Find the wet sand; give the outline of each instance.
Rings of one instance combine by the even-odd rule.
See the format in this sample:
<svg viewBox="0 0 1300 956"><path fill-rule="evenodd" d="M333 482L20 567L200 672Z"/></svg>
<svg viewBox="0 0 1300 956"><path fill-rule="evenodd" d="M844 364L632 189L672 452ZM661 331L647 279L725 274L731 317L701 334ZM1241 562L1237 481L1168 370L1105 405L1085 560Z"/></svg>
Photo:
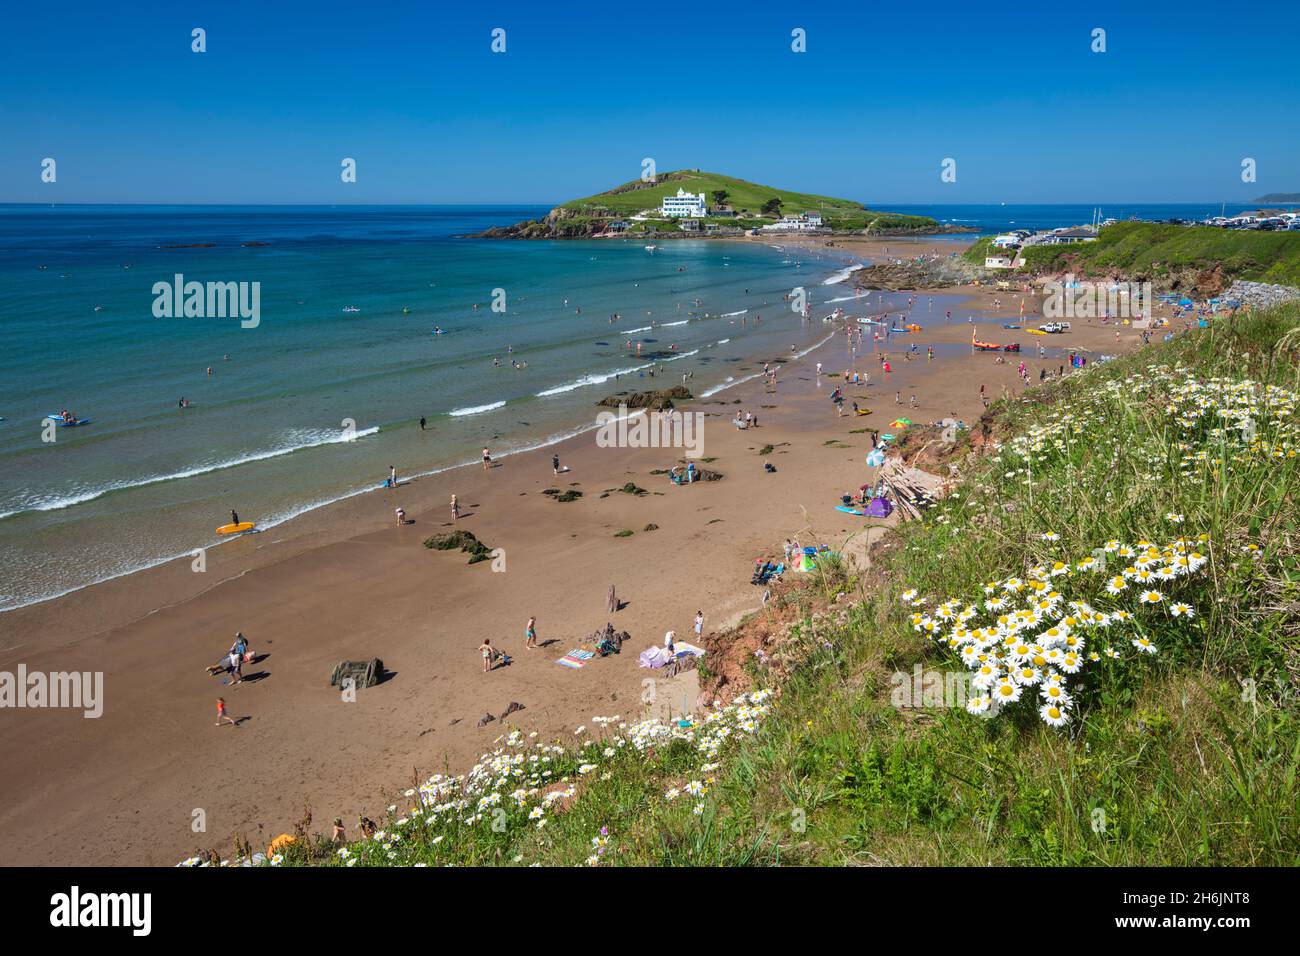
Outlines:
<svg viewBox="0 0 1300 956"><path fill-rule="evenodd" d="M899 413L921 423L955 414L970 423L981 414L978 388L1019 390L1015 364L1024 359L1036 383L1039 368L1067 364L1057 351L1120 352L1139 345L1139 333L1078 323L1068 336L1042 337L1002 331L1002 317L978 326L980 337L1000 342L1018 334L1024 352L999 365L990 353L969 354L965 306L949 305L954 321L887 342L894 373L882 374L869 333L855 358L844 334L782 371L774 394L758 379L682 406L706 415L702 466L724 473L722 481L679 487L649 472L678 462L680 450L600 448L591 432L550 448L508 457L487 472L475 465L340 503L210 551L202 574L182 560L0 616L0 670L104 671L106 703L99 720L66 710L0 711L0 755L8 770L0 786L0 861L9 864L172 864L202 846L229 853L234 835L261 847L311 808L318 831L338 816L353 833L358 813L378 818L397 793L436 770L465 771L504 729L501 721L475 726L485 711L499 716L511 701L524 705L509 724L565 741L595 714L639 718L643 677L635 656L671 628L688 641L696 609L712 631L758 607L761 591L748 583L755 559L778 554L785 537L837 547L864 521L833 510L839 495L868 481L866 428L884 430ZM505 571L422 546L423 538L452 528L447 503L453 492L460 497L463 527L505 554ZM380 657L393 676L346 703L327 680L339 659ZM633 637L622 653L571 671L554 660L608 621ZM203 673L228 647L238 630L265 659L244 671L261 678L230 688ZM873 415L837 417L827 397L840 379L814 375L817 361L826 373L857 367L871 382L845 390ZM940 303L972 300L987 306L993 296L961 288L961 300L920 292L914 316L941 324ZM476 649L486 636L514 662L484 675ZM739 407L758 414L761 428L740 432L729 422ZM525 621L536 614L541 650L523 648ZM218 695L241 726L213 726ZM626 606L610 618L603 606L611 583ZM559 504L542 489L582 490L579 500ZM1004 315L1018 316L1018 296L1002 293ZM397 528L393 509L400 504L414 523ZM617 490L630 481L650 492L640 498ZM191 830L196 809L206 816L206 832ZM920 354L909 362L901 354L914 337ZM553 476L552 452L572 470ZM926 345L942 346L943 356L927 362ZM1036 358L1040 341L1052 351L1046 362Z"/></svg>

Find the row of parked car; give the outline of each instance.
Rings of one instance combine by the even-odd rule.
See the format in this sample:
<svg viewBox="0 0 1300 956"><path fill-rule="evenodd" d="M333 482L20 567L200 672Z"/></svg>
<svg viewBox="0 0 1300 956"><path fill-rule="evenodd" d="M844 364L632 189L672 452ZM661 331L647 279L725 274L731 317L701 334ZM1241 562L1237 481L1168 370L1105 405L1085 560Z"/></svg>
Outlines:
<svg viewBox="0 0 1300 956"><path fill-rule="evenodd" d="M1259 231L1300 231L1300 216L1293 215L1254 219L1242 217L1213 217L1204 221L1204 225L1233 229Z"/></svg>

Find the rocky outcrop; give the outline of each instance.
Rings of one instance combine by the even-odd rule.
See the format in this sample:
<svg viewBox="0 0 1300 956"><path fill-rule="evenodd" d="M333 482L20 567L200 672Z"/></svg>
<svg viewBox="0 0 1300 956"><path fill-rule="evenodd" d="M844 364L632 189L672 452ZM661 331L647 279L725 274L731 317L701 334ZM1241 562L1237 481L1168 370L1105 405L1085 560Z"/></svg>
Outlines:
<svg viewBox="0 0 1300 956"><path fill-rule="evenodd" d="M874 263L853 273L854 283L862 289L896 291L947 287L965 284L984 275L985 270L955 256L941 258Z"/></svg>
<svg viewBox="0 0 1300 956"><path fill-rule="evenodd" d="M693 396L685 386L678 385L668 389L646 392L620 392L602 399L595 404L599 407L616 408L623 406L632 409L668 410L674 408L674 401L692 400Z"/></svg>

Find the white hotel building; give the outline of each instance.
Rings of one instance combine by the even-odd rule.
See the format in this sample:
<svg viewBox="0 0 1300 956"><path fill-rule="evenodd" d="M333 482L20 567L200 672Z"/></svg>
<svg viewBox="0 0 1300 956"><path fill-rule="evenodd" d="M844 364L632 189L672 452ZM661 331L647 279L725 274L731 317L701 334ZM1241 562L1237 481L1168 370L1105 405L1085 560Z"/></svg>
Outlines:
<svg viewBox="0 0 1300 956"><path fill-rule="evenodd" d="M707 212L705 197L703 191L698 195L686 192L680 187L675 196L664 196L661 203L661 214L668 217L691 217L700 218L705 216Z"/></svg>

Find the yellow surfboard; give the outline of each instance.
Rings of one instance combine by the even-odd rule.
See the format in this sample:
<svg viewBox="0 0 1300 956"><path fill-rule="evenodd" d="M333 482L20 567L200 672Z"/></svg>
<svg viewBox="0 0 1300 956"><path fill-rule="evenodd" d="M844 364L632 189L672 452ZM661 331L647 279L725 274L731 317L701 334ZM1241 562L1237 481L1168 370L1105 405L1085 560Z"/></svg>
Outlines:
<svg viewBox="0 0 1300 956"><path fill-rule="evenodd" d="M249 521L245 521L238 524L226 524L215 529L216 533L224 535L235 534L250 530L255 527L255 522Z"/></svg>

